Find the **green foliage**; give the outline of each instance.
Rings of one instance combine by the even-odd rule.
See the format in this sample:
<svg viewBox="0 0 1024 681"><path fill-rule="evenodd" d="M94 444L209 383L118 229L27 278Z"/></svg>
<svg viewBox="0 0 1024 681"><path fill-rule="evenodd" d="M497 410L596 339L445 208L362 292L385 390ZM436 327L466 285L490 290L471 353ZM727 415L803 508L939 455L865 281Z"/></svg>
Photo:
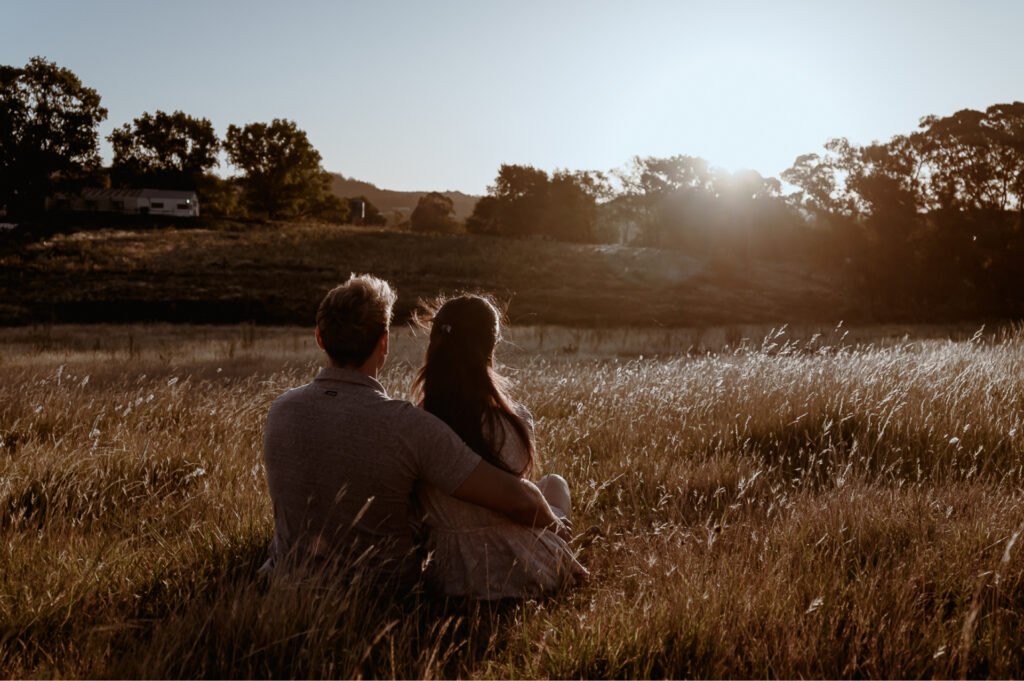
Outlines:
<svg viewBox="0 0 1024 681"><path fill-rule="evenodd" d="M991 105L984 111L966 109L945 117L927 116L921 119L919 130L909 135L896 135L887 142L858 146L841 137L827 142L825 156L803 155L781 177L800 189L789 200L832 234L832 252L847 259L862 292L874 307L888 306L897 299L908 312L955 302L961 306L973 306L979 314L1001 314L1024 296L1024 284L1019 276L1020 253L1024 252L1024 232L1021 217L1024 206L1024 102Z"/></svg>
<svg viewBox="0 0 1024 681"><path fill-rule="evenodd" d="M832 271L789 264L756 261L727 279L701 260L669 250L578 246L559 242L450 235L434 238L396 230L336 229L305 221L271 226L249 225L244 234L185 228L128 233L105 229L86 234L60 235L0 257L0 302L0 320L9 325L53 321L191 321L205 323L253 320L262 323L306 324L323 291L336 284L337 272L369 270L390 280L400 291L398 315L403 317L419 297L433 297L439 289L450 291L481 287L514 296L507 311L514 321L556 324L666 326L745 322L773 322L783 315L791 321L842 318L850 321L857 312L844 281Z"/></svg>
<svg viewBox="0 0 1024 681"><path fill-rule="evenodd" d="M98 126L107 117L107 110L100 105L100 95L93 89L85 86L74 73L40 57L33 57L24 67L0 66L0 206L5 205L10 213L17 216L33 216L41 212L46 198L55 191L75 188L87 182L99 166L98 143Z"/></svg>
<svg viewBox="0 0 1024 681"><path fill-rule="evenodd" d="M730 173L713 169L702 158L680 155L667 158L652 157L634 158L631 167L618 174L625 191L620 204L631 216L636 228L635 241L642 245L678 249L688 253L709 257L727 265L743 263L754 257L792 255L793 244L799 241L799 220L781 197L781 183L774 178L766 178L751 169Z"/></svg>
<svg viewBox="0 0 1024 681"><path fill-rule="evenodd" d="M828 141L823 154L802 154L780 177L797 190L784 198L780 181L749 171L729 173L713 168L703 159L687 156L633 158L630 166L613 174L622 188L617 193L603 172L557 170L552 174L530 166L505 164L465 224L468 233L584 242L606 241L673 249L710 261L718 272L736 272L756 258L811 259L842 271L875 313L909 315L951 307L975 310L975 315L1000 315L1019 308L1024 295L1024 280L1018 274L1024 243L1024 102L1013 102L922 118L917 131L860 147L841 137ZM341 199L330 192L332 178L321 169L321 156L294 122L283 119L230 127L222 146L210 121L177 111L146 113L114 130L108 137L115 152L109 179L100 170L96 129L107 115L98 95L69 70L36 56L23 67L0 66L0 206L15 219L38 217L52 194L85 186L150 186L198 190L205 215L286 218L310 217L330 222L381 225L388 221L365 197ZM455 232L451 200L435 192L422 198L409 221L415 231ZM226 181L209 174L222 147L242 176Z"/></svg>
<svg viewBox="0 0 1024 681"><path fill-rule="evenodd" d="M509 236L542 236L565 241L592 242L596 238L597 200L610 194L605 176L601 173L586 171L558 171L550 178L545 171L529 166L503 164L492 186L488 188L488 196L478 201L471 216L467 221L467 230L473 233Z"/></svg>
<svg viewBox="0 0 1024 681"><path fill-rule="evenodd" d="M146 113L112 132L108 137L114 152L111 174L114 185L132 187L153 187L171 189L195 189L201 176L218 164L217 154L221 146L211 122L204 118L196 118L179 111L169 114L158 110L154 114Z"/></svg>
<svg viewBox="0 0 1024 681"><path fill-rule="evenodd" d="M608 197L610 193L604 174L587 171L556 171L550 178L547 195L547 209L544 216L542 232L547 235L559 240L586 243L595 241L598 204L598 199Z"/></svg>
<svg viewBox="0 0 1024 681"><path fill-rule="evenodd" d="M349 222L351 214L349 202L339 197L330 191L325 191L320 198L311 204L310 209L310 215L323 221L334 224L345 224Z"/></svg>
<svg viewBox="0 0 1024 681"><path fill-rule="evenodd" d="M475 205L472 213L466 221L466 228L468 233L483 235L498 235L501 224L498 217L499 211L499 201L493 196L484 196L479 199Z"/></svg>
<svg viewBox="0 0 1024 681"><path fill-rule="evenodd" d="M322 201L329 188L331 177L321 167L321 156L309 141L307 135L291 120L275 119L270 123L252 123L242 127L230 125L223 145L231 163L243 171L241 182L244 203L250 212L276 219L297 217L310 214Z"/></svg>
<svg viewBox="0 0 1024 681"><path fill-rule="evenodd" d="M839 210L838 202L833 198L836 191L836 179L830 168L819 155L811 153L798 156L793 165L781 173L781 179L791 185L796 187L800 190L788 197L794 205L805 210L814 217L826 216Z"/></svg>
<svg viewBox="0 0 1024 681"><path fill-rule="evenodd" d="M236 179L230 178L223 178L211 173L202 173L196 177L194 186L200 198L201 211L204 216L235 218L244 217L246 212L241 200L241 190Z"/></svg>
<svg viewBox="0 0 1024 681"><path fill-rule="evenodd" d="M419 199L410 217L410 225L412 230L418 232L451 233L458 231L458 224L454 218L454 204L452 199L438 192L430 192Z"/></svg>
<svg viewBox="0 0 1024 681"><path fill-rule="evenodd" d="M496 198L498 209L497 215L499 227L493 230L497 233L509 236L527 236L541 233L548 202L548 189L549 179L547 173L542 170L529 166L502 164L494 184L489 189L489 194Z"/></svg>

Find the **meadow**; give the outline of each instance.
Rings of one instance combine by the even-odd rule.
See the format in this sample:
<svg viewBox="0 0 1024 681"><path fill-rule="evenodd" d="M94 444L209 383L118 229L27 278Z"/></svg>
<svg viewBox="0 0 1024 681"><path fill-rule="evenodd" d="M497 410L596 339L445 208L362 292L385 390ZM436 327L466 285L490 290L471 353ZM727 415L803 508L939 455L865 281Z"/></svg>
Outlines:
<svg viewBox="0 0 1024 681"><path fill-rule="evenodd" d="M916 329L766 329L738 327L671 331L512 328L498 354L537 421L541 470L565 474L575 494L575 544L592 577L583 587L555 598L494 605L441 601L422 595L396 600L360 588L360 583L266 582L256 577L271 535L271 514L261 460L262 422L274 396L313 377L319 359L308 330L291 327L28 326L0 330L0 675L7 677L1021 677L1024 665L1024 329ZM399 329L383 382L394 395L407 396L424 338Z"/></svg>
<svg viewBox="0 0 1024 681"><path fill-rule="evenodd" d="M25 234L23 240L0 237L0 324L134 322L305 324L325 291L355 272L372 272L397 286L397 315L404 318L420 298L481 287L508 303L508 318L521 325L560 324L582 327L688 327L740 322L871 320L919 320L918 311L870 310L853 294L855 284L841 267L813 267L802 261L752 260L732 265L689 256L677 251L610 245L589 245L468 235L431 235L386 229L304 223L243 224L206 228L162 225L118 229L108 226L46 236Z"/></svg>

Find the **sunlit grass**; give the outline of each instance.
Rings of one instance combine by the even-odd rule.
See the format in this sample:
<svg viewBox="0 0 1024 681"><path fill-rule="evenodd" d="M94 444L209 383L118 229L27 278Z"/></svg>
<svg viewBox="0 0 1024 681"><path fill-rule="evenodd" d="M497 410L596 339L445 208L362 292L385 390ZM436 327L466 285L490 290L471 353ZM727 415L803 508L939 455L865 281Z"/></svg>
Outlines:
<svg viewBox="0 0 1024 681"><path fill-rule="evenodd" d="M254 577L270 538L271 520L261 461L262 421L274 396L311 378L318 358L306 331L262 328L54 327L0 332L0 671L6 676L308 676L451 677L766 676L1009 677L1024 674L1024 338L1014 330L958 342L897 340L853 345L840 332L814 339L778 333L708 353L684 354L693 339L668 332L639 332L513 329L503 352L520 395L536 415L542 470L564 473L576 494L578 546L593 575L589 585L556 599L490 607L417 598L395 602L345 580L326 584L266 584ZM423 340L399 333L384 384L406 396Z"/></svg>

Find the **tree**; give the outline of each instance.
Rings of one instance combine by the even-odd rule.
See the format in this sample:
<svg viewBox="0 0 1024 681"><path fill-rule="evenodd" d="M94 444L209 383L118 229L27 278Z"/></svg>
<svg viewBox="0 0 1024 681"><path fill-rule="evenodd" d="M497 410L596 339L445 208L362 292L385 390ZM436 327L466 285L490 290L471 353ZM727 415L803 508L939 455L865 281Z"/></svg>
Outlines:
<svg viewBox="0 0 1024 681"><path fill-rule="evenodd" d="M454 219L454 204L451 198L439 192L430 192L420 197L410 217L410 226L413 231L422 232L428 232L451 233L457 230L458 223Z"/></svg>
<svg viewBox="0 0 1024 681"><path fill-rule="evenodd" d="M482 197L476 202L472 213L466 221L466 231L472 234L499 235L501 226L498 219L499 205L498 200L493 196L487 195Z"/></svg>
<svg viewBox="0 0 1024 681"><path fill-rule="evenodd" d="M195 187L200 199L202 213L207 216L226 217L242 217L246 214L241 202L241 192L236 178L222 178L212 173L205 173L198 177Z"/></svg>
<svg viewBox="0 0 1024 681"><path fill-rule="evenodd" d="M99 166L98 143L98 126L107 117L107 110L100 105L100 97L96 90L86 87L74 73L40 57L33 57L25 67L0 66L0 202L12 215L29 216L42 212L46 198L54 191L81 185Z"/></svg>
<svg viewBox="0 0 1024 681"><path fill-rule="evenodd" d="M990 132L990 136L999 152L999 171L1002 181L1002 190L1007 198L1006 209L1012 209L1014 200L1017 211L1024 211L1024 102L1017 102L993 105L986 109L986 126Z"/></svg>
<svg viewBox="0 0 1024 681"><path fill-rule="evenodd" d="M1019 209L1024 198L1024 103L1015 103L993 105L984 112L966 109L947 117L927 116L921 120L920 131L913 136L929 167L931 197L934 208L993 210L1009 210L1015 207Z"/></svg>
<svg viewBox="0 0 1024 681"><path fill-rule="evenodd" d="M593 242L596 238L595 228L597 217L597 200L607 187L602 174L583 171L572 172L566 171L556 171L549 181L547 193L547 203L541 232L558 240L581 242Z"/></svg>
<svg viewBox="0 0 1024 681"><path fill-rule="evenodd" d="M711 208L711 187L712 175L705 159L684 155L669 157L634 157L631 166L617 175L624 188L625 201L631 208L640 231L640 242L645 245L658 247L671 246L692 249L696 243L706 240L707 219Z"/></svg>
<svg viewBox="0 0 1024 681"><path fill-rule="evenodd" d="M211 122L204 118L195 118L179 111L169 114L158 110L155 114L146 113L112 132L108 137L114 153L111 171L115 184L131 186L145 184L172 189L196 188L201 176L218 164L217 154L221 146Z"/></svg>
<svg viewBox="0 0 1024 681"><path fill-rule="evenodd" d="M708 186L710 213L706 238L711 253L721 262L744 263L753 258L776 257L794 254L794 246L799 240L799 231L794 226L801 226L802 221L781 196L781 182L773 177L765 177L753 170L745 169L733 172L713 171Z"/></svg>
<svg viewBox="0 0 1024 681"><path fill-rule="evenodd" d="M509 236L525 236L540 233L547 202L548 176L545 171L530 166L502 164L494 184L489 189L489 193L497 200L496 223L495 232Z"/></svg>
<svg viewBox="0 0 1024 681"><path fill-rule="evenodd" d="M275 119L270 123L252 123L241 128L234 125L229 126L224 144L231 163L243 171L242 183L244 203L251 211L264 214L274 219L296 217L309 214L329 190L330 176L320 166L321 156L309 141L307 135L291 120Z"/></svg>
<svg viewBox="0 0 1024 681"><path fill-rule="evenodd" d="M836 184L834 169L817 154L804 154L797 157L793 166L781 173L782 180L800 189L788 197L795 207L802 209L816 218L824 218L838 210L838 203L835 198Z"/></svg>
<svg viewBox="0 0 1024 681"><path fill-rule="evenodd" d="M503 164L492 186L488 187L488 195L479 200L466 224L467 232L511 236L545 236L560 240L586 242L596 241L597 201L611 197L612 192L608 179L602 172L557 170L551 177L544 171L530 166Z"/></svg>
<svg viewBox="0 0 1024 681"><path fill-rule="evenodd" d="M308 211L309 215L325 222L336 224L345 224L349 222L352 215L349 201L338 196L332 192L328 191L321 195L319 199L310 204Z"/></svg>
<svg viewBox="0 0 1024 681"><path fill-rule="evenodd" d="M651 196L662 196L683 189L692 189L703 190L708 188L712 178L707 161L701 158L685 155L676 155L668 158L650 157L633 159L632 168L621 177L629 190Z"/></svg>

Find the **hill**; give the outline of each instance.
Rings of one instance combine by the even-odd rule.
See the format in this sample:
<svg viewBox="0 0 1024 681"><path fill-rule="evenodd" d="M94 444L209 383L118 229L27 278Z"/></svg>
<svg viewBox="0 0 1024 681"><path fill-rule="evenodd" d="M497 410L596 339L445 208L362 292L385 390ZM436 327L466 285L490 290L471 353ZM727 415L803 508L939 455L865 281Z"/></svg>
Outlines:
<svg viewBox="0 0 1024 681"><path fill-rule="evenodd" d="M415 207L420 197L428 193L427 191L409 192L382 189L371 183L345 177L340 174L332 173L331 191L343 198L363 195L380 210L382 214L390 219L395 212L408 216ZM453 201L456 218L463 221L471 215L474 207L480 197L457 191L440 192Z"/></svg>
<svg viewBox="0 0 1024 681"><path fill-rule="evenodd" d="M398 315L407 314L419 298L435 296L439 291L480 289L493 292L509 303L508 314L513 323L589 326L681 327L739 323L822 322L865 320L835 273L813 271L794 263L756 262L727 270L677 252L615 246L596 246L461 235L422 235L392 230L305 224L265 224L236 230L162 228L126 230L105 229L60 235L0 251L0 323L166 321L212 323L248 322L309 324L322 293L354 272L371 272L390 279L399 289Z"/></svg>

